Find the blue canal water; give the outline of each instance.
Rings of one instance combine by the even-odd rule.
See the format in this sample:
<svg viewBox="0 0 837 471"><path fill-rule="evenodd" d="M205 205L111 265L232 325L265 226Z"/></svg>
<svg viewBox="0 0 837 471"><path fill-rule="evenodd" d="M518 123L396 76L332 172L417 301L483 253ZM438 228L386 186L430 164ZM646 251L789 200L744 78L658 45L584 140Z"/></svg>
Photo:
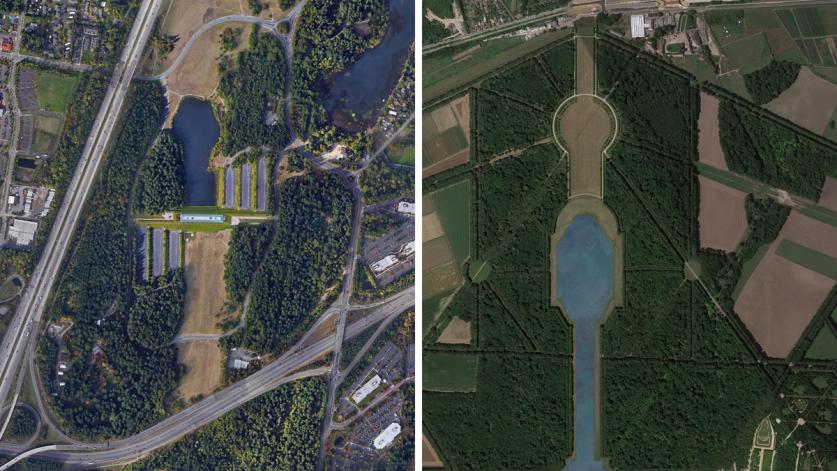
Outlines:
<svg viewBox="0 0 837 471"><path fill-rule="evenodd" d="M352 127L359 125L345 112L350 111L361 117L379 109L389 95L397 82L414 38L415 28L415 0L389 0L389 19L385 35L378 45L364 53L347 69L333 78L327 85L327 94L325 106L337 126Z"/></svg>
<svg viewBox="0 0 837 471"><path fill-rule="evenodd" d="M594 344L595 340L595 324L602 316L613 295L613 246L603 229L591 215L581 215L574 218L557 244L556 255L556 294L563 304L567 315L574 323L575 366L574 375L575 418L574 423L575 456L565 469L571 471L604 471L601 462L595 460L595 414L594 387L596 375L600 374L596 370Z"/></svg>
<svg viewBox="0 0 837 471"><path fill-rule="evenodd" d="M215 205L215 175L208 171L210 153L220 134L219 126L214 117L210 102L186 97L180 104L173 121L173 130L184 145L187 188L187 205Z"/></svg>

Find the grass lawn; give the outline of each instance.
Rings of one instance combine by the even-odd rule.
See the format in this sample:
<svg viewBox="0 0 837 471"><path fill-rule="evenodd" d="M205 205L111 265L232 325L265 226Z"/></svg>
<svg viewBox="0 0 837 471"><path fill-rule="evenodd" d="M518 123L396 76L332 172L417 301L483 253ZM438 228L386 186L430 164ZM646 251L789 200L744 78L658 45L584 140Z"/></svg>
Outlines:
<svg viewBox="0 0 837 471"><path fill-rule="evenodd" d="M447 392L472 392L476 391L479 357L475 355L443 352L426 352L423 356L423 368L424 376L423 389L428 391Z"/></svg>
<svg viewBox="0 0 837 471"><path fill-rule="evenodd" d="M411 143L407 145L399 143L389 144L386 150L388 159L394 163L406 165L413 165L415 161L415 146Z"/></svg>
<svg viewBox="0 0 837 471"><path fill-rule="evenodd" d="M726 63L724 64L723 71L727 71L736 68L742 74L747 74L758 70L764 67L770 63L773 57L768 43L763 33L759 33L754 35L735 41L723 46L723 51L727 57Z"/></svg>
<svg viewBox="0 0 837 471"><path fill-rule="evenodd" d="M465 180L435 192L429 195L432 199L440 221L452 250L457 267L461 268L470 256L471 216L471 180Z"/></svg>
<svg viewBox="0 0 837 471"><path fill-rule="evenodd" d="M837 360L837 339L828 325L824 325L809 348L805 355L805 358L816 360Z"/></svg>
<svg viewBox="0 0 837 471"><path fill-rule="evenodd" d="M37 114L35 117L34 133L31 150L34 153L52 153L57 146L60 136L63 123L63 118L59 116L53 116L49 115Z"/></svg>
<svg viewBox="0 0 837 471"><path fill-rule="evenodd" d="M746 284L746 283L769 249L771 243L767 243L760 246L752 258L744 262L739 279L733 291L732 298L736 300Z"/></svg>
<svg viewBox="0 0 837 471"><path fill-rule="evenodd" d="M782 241L777 249L776 254L796 264L804 267L837 281L837 259L786 239Z"/></svg>
<svg viewBox="0 0 837 471"><path fill-rule="evenodd" d="M37 100L40 108L56 112L64 112L68 101L74 90L78 82L78 77L70 75L59 74L41 71L38 71L36 77L36 90Z"/></svg>

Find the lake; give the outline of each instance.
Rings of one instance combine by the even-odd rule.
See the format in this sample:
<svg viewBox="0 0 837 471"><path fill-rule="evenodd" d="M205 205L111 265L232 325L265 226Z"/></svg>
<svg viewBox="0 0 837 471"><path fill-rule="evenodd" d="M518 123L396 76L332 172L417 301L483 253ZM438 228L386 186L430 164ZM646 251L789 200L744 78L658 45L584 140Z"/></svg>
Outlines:
<svg viewBox="0 0 837 471"><path fill-rule="evenodd" d="M326 85L326 96L324 104L334 124L350 128L364 128L374 123L374 116L390 94L399 79L411 45L414 40L415 26L415 5L413 0L389 0L389 20L386 32L380 44L362 54L359 59L346 70L333 77ZM353 119L348 111L353 112L357 118Z"/></svg>
<svg viewBox="0 0 837 471"><path fill-rule="evenodd" d="M220 135L220 128L214 117L211 104L206 101L193 98L184 98L181 102L173 121L173 130L184 146L186 168L187 194L187 205L215 205L215 174L208 171L210 153Z"/></svg>
<svg viewBox="0 0 837 471"><path fill-rule="evenodd" d="M574 351L575 367L574 371L575 425L575 456L565 469L573 471L603 471L604 467L595 458L595 399L594 395L595 379L599 373L596 369L595 353L596 323L602 316L613 295L613 244L595 218L588 215L580 215L574 218L557 244L556 251L556 295L562 302L565 312L574 324Z"/></svg>

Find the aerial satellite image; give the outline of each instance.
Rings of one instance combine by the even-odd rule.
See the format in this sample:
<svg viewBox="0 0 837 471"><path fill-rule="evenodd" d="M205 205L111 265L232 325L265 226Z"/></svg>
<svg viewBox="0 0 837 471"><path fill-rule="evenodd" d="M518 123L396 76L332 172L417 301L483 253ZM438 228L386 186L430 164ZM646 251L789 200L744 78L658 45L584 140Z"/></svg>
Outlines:
<svg viewBox="0 0 837 471"><path fill-rule="evenodd" d="M422 5L422 215L422 410L421 465L428 470L573 470L836 471L837 467L837 51L837 1L584 0L425 0Z"/></svg>
<svg viewBox="0 0 837 471"><path fill-rule="evenodd" d="M415 3L401 0L0 0L0 449L0 470L128 469L133 470L410 470L415 468L415 167Z"/></svg>

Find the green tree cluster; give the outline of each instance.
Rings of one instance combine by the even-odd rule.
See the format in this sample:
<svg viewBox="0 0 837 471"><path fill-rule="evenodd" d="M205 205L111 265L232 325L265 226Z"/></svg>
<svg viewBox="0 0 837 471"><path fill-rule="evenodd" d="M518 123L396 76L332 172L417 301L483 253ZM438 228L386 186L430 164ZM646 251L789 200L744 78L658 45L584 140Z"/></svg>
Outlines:
<svg viewBox="0 0 837 471"><path fill-rule="evenodd" d="M248 225L237 225L233 230L229 250L226 256L224 276L227 292L231 301L235 303L242 303L250 285L253 276L265 255L265 251L273 236L273 226L269 224Z"/></svg>
<svg viewBox="0 0 837 471"><path fill-rule="evenodd" d="M800 64L784 61L773 61L763 68L751 73L744 75L745 84L753 101L758 104L764 104L769 102L778 96L792 85L796 79L801 68Z"/></svg>
<svg viewBox="0 0 837 471"><path fill-rule="evenodd" d="M23 407L16 407L13 413L8 426L8 437L14 440L27 440L35 434L37 425L37 419L35 415L30 409Z"/></svg>
<svg viewBox="0 0 837 471"><path fill-rule="evenodd" d="M412 169L408 169L394 168L387 164L384 159L378 158L362 173L359 179L359 184L363 194L363 199L365 204L372 204L387 201L401 196L405 196L414 194L414 173Z"/></svg>
<svg viewBox="0 0 837 471"><path fill-rule="evenodd" d="M160 134L154 146L142 166L139 180L136 188L135 211L144 214L157 214L183 206L186 199L186 183L184 150L182 145L174 132L169 129L164 129Z"/></svg>
<svg viewBox="0 0 837 471"><path fill-rule="evenodd" d="M349 241L353 210L352 194L336 175L330 173L319 175L309 174L285 180L279 187L278 208L279 219L275 236L268 249L261 266L254 276L251 289L251 299L244 336L245 347L262 352L275 352L288 345L313 319L312 313L328 290L338 291L345 262L345 252Z"/></svg>
<svg viewBox="0 0 837 471"><path fill-rule="evenodd" d="M153 280L145 286L137 286L134 290L134 300L129 312L128 331L129 338L133 341L147 349L154 350L168 344L174 340L180 328L183 317L186 286L185 281L185 276L182 269L177 269Z"/></svg>
<svg viewBox="0 0 837 471"><path fill-rule="evenodd" d="M284 385L249 402L148 458L130 465L126 469L130 471L168 469L215 469L314 470L319 456L319 434L323 418L326 395L326 384L321 378L311 378Z"/></svg>
<svg viewBox="0 0 837 471"><path fill-rule="evenodd" d="M774 117L759 109L730 99L722 99L719 111L719 125L721 142L726 161L731 171L743 174L773 186L816 201L819 197L826 176L837 178L837 159L834 158L835 149L779 121Z"/></svg>
<svg viewBox="0 0 837 471"><path fill-rule="evenodd" d="M223 73L217 90L224 103L224 109L217 111L221 127L221 134L218 145L223 153L231 155L250 146L259 147L265 145L278 150L289 142L290 135L285 122L282 102L285 92L286 65L282 43L274 36L267 33L261 34L256 26L251 33L249 47L238 54L234 68ZM275 120L268 121L269 113Z"/></svg>

